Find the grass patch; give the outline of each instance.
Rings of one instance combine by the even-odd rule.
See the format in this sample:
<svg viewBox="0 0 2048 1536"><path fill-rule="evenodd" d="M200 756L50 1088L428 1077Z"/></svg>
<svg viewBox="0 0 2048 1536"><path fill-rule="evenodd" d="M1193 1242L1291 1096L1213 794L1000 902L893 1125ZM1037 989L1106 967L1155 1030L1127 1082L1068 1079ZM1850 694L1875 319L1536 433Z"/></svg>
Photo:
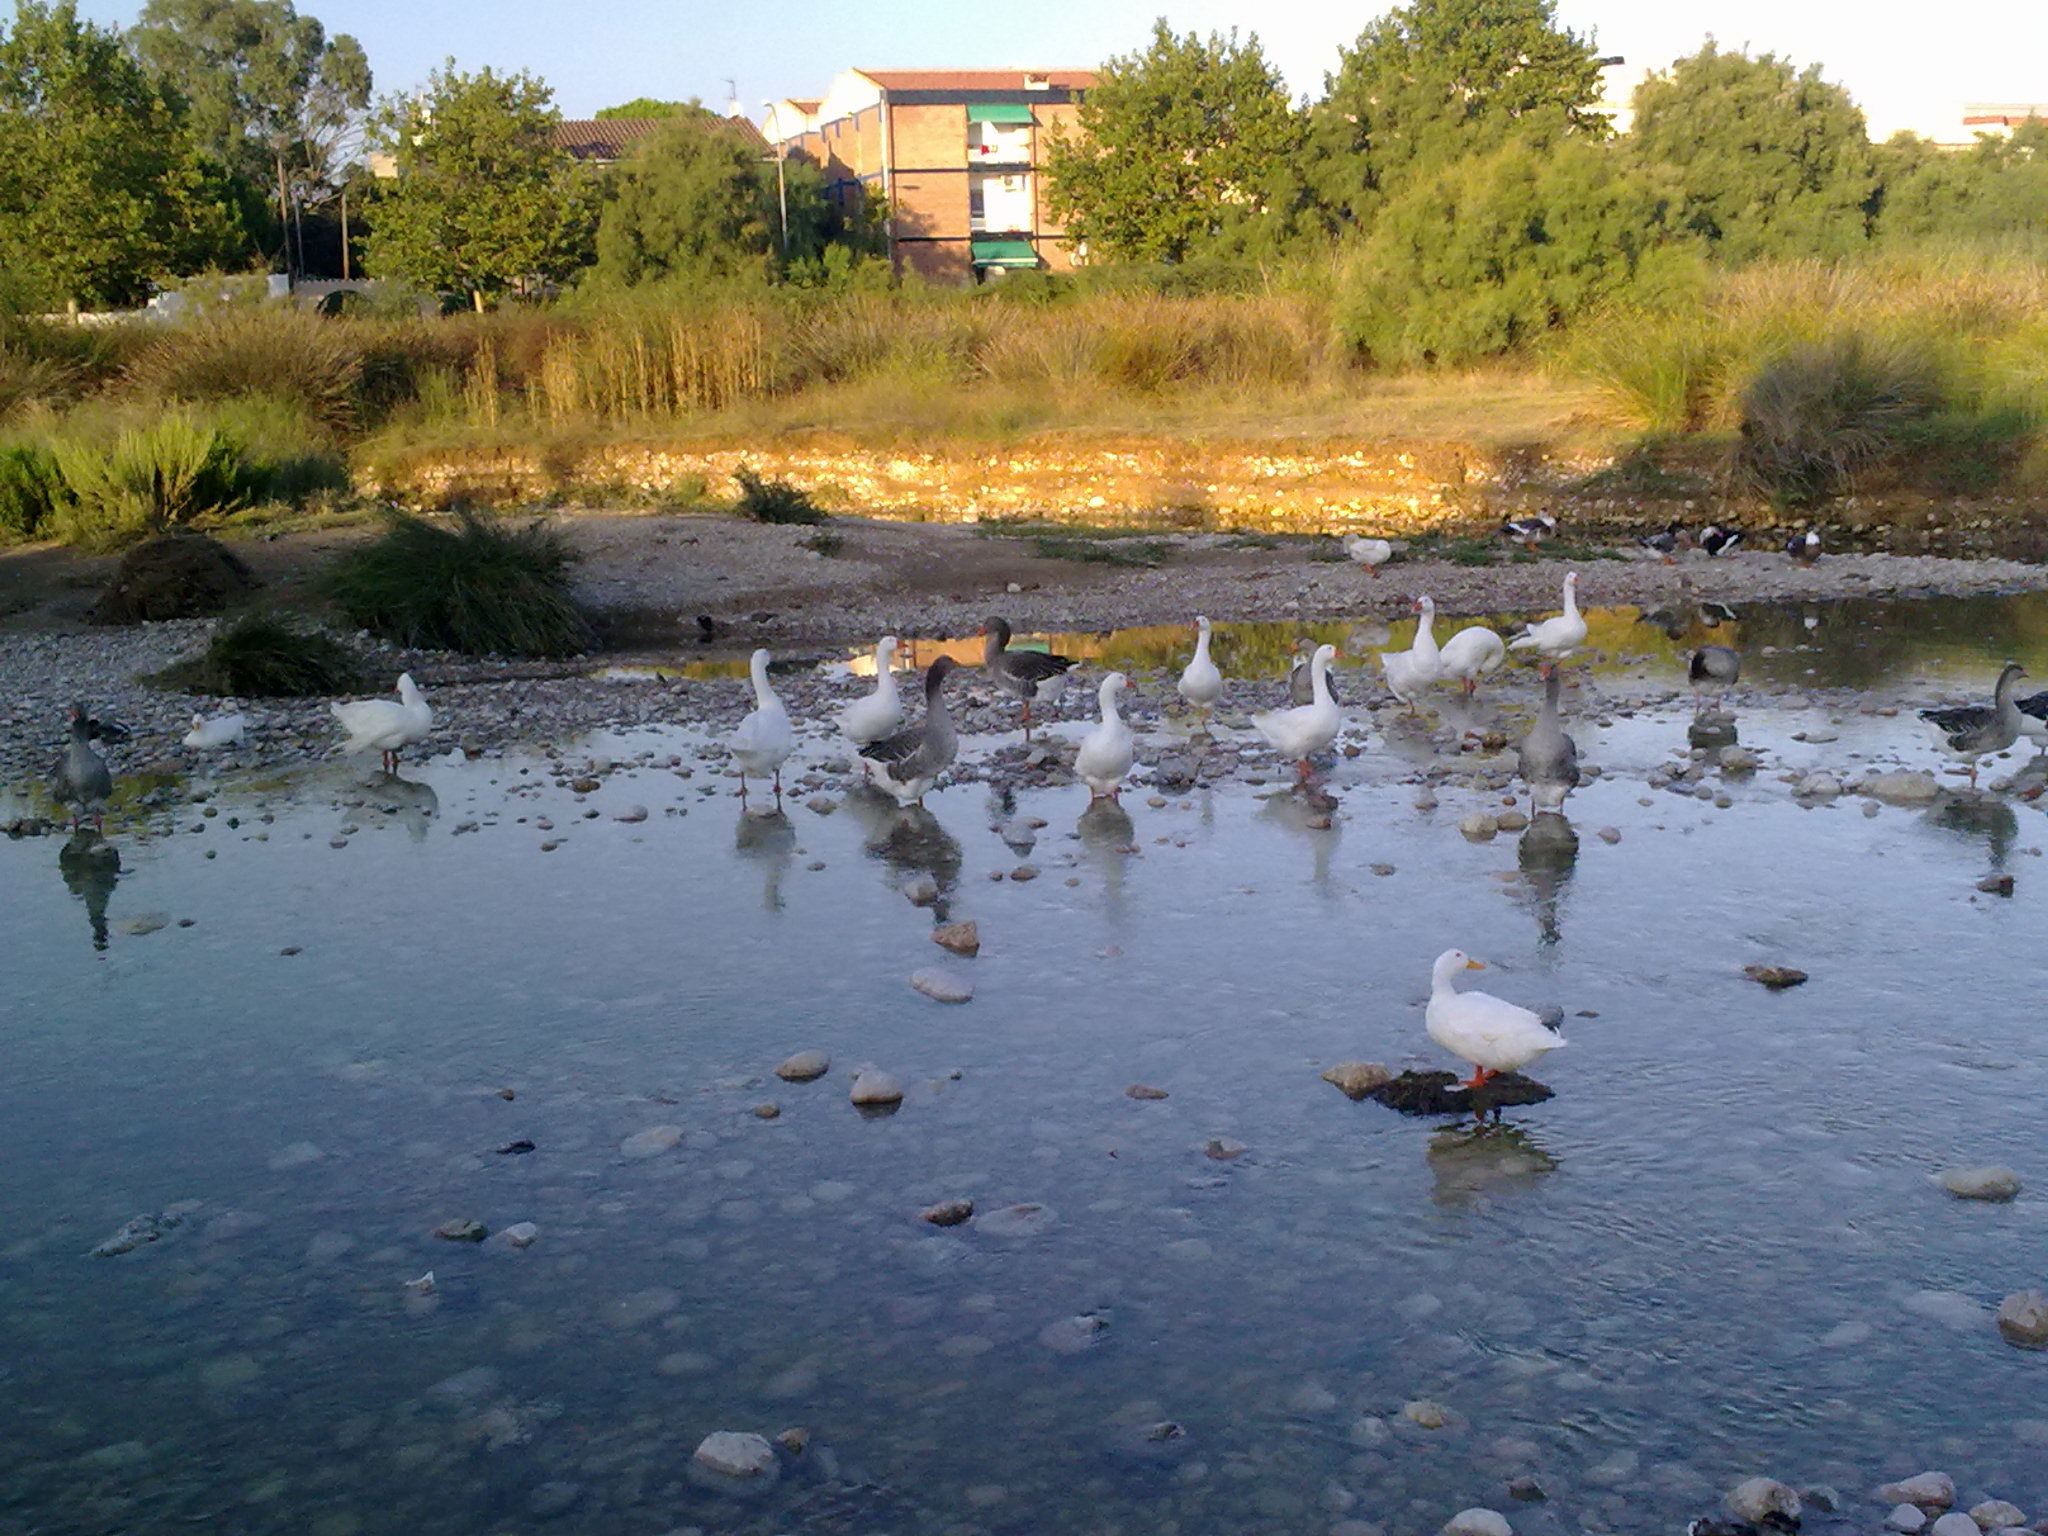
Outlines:
<svg viewBox="0 0 2048 1536"><path fill-rule="evenodd" d="M1163 564L1170 556L1173 546L1165 541L1124 536L1107 540L1038 533L1029 539L1033 552L1043 558L1134 568L1154 568Z"/></svg>
<svg viewBox="0 0 2048 1536"><path fill-rule="evenodd" d="M362 660L353 649L323 632L303 628L269 614L248 614L218 629L202 653L174 664L149 679L161 687L224 697L300 697L330 695L355 691L363 684Z"/></svg>
<svg viewBox="0 0 2048 1536"><path fill-rule="evenodd" d="M1810 507L1845 488L1858 472L1899 456L1923 436L1940 402L1941 384L1935 364L1923 349L1909 344L1872 344L1854 334L1793 347L1762 368L1741 393L1741 439L1733 459L1739 481L1784 507Z"/></svg>
<svg viewBox="0 0 2048 1536"><path fill-rule="evenodd" d="M801 547L823 557L836 557L843 552L846 542L844 535L828 531L821 531L800 540Z"/></svg>
<svg viewBox="0 0 2048 1536"><path fill-rule="evenodd" d="M562 657L588 650L594 640L593 626L568 591L567 569L576 556L561 534L542 520L507 529L465 510L449 528L409 514L392 512L382 537L341 557L326 574L325 589L350 621L399 644L483 655Z"/></svg>
<svg viewBox="0 0 2048 1536"><path fill-rule="evenodd" d="M777 479L763 480L742 464L733 474L742 489L736 506L737 513L757 522L775 524L819 525L827 521L827 515L815 505L804 491L788 482Z"/></svg>
<svg viewBox="0 0 2048 1536"><path fill-rule="evenodd" d="M244 502L244 459L236 443L218 428L183 412L167 414L150 425L122 432L109 444L85 435L58 437L51 452L65 492L45 519L49 534L86 549L105 550L195 524L210 515L232 509Z"/></svg>
<svg viewBox="0 0 2048 1536"><path fill-rule="evenodd" d="M62 478L53 455L40 444L22 442L0 446L0 541L32 540L53 511L62 493Z"/></svg>

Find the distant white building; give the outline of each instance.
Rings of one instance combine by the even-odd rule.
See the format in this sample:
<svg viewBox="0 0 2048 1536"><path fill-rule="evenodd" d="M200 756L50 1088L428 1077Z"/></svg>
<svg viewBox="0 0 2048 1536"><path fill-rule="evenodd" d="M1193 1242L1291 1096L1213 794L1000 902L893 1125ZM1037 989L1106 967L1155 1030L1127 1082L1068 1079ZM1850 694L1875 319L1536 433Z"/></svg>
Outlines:
<svg viewBox="0 0 2048 1536"><path fill-rule="evenodd" d="M1978 134L2004 136L2030 118L2048 119L2048 102L2033 103L1967 104L1963 107L1962 124L1968 138L1972 139Z"/></svg>

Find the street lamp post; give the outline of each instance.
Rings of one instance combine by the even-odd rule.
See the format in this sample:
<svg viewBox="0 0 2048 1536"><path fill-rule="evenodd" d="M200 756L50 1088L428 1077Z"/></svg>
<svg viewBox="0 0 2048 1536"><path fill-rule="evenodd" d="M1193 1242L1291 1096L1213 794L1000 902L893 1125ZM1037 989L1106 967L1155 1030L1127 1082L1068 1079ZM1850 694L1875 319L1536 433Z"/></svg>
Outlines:
<svg viewBox="0 0 2048 1536"><path fill-rule="evenodd" d="M775 110L773 101L764 101L763 106L768 109L778 131L775 147L777 172L778 201L780 220L780 247L783 260L787 263L789 242L784 159L784 143L780 133L780 124L773 116Z"/></svg>

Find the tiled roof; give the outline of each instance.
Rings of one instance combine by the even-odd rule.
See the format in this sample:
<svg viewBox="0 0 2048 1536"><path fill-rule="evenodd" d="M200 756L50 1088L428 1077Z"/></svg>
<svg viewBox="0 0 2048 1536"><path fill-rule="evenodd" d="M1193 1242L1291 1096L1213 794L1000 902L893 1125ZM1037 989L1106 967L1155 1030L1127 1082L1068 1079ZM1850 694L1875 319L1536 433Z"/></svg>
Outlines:
<svg viewBox="0 0 2048 1536"><path fill-rule="evenodd" d="M822 98L811 99L799 98L787 98L787 104L798 111L807 115L815 113L822 103Z"/></svg>
<svg viewBox="0 0 2048 1536"><path fill-rule="evenodd" d="M665 129L675 119L615 118L588 120L564 120L555 129L556 142L576 159L588 162L607 163L622 159L633 145ZM739 139L746 148L766 151L766 141L757 126L743 117L702 119L707 130L725 131Z"/></svg>
<svg viewBox="0 0 2048 1536"><path fill-rule="evenodd" d="M1027 82L1042 80L1052 88L1087 89L1095 83L1095 72L1086 70L1053 69L1041 71L1007 70L884 70L862 69L857 72L887 90L943 91L996 90L1021 91L1027 88Z"/></svg>

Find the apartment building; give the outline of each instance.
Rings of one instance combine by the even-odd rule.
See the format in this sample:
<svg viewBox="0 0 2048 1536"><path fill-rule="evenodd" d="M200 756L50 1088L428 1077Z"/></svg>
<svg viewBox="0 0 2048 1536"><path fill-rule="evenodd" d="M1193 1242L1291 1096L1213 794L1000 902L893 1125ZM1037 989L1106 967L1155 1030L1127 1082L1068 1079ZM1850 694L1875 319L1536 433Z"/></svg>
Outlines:
<svg viewBox="0 0 2048 1536"><path fill-rule="evenodd" d="M772 102L762 131L779 153L805 155L826 169L829 195L846 211L877 191L888 211L889 253L897 271L943 282L974 282L1015 269L1069 270L1076 260L1047 204L1044 166L1051 135L1076 123L1076 103L1095 78L1090 71L960 70L934 71L847 70L835 78L824 98Z"/></svg>

